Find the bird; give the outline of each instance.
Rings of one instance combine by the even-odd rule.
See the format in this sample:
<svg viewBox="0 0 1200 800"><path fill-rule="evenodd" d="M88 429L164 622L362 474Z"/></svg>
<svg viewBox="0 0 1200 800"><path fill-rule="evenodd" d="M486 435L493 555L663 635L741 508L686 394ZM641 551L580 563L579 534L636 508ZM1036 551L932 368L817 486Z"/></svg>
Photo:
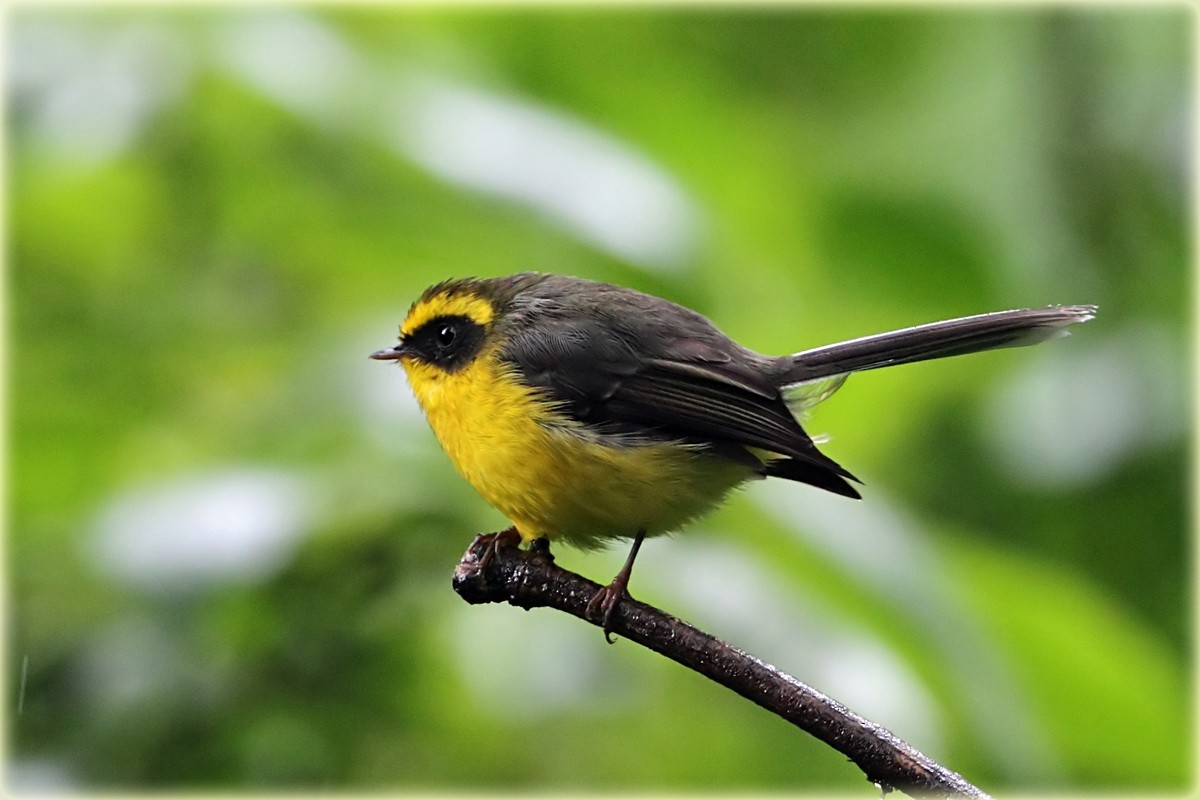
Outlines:
<svg viewBox="0 0 1200 800"><path fill-rule="evenodd" d="M371 359L399 362L434 435L460 474L513 526L492 536L484 563L498 547L521 543L548 550L551 541L593 550L613 540L633 540L625 563L610 583L597 591L586 609L611 643L613 612L627 596L633 565L644 540L677 530L714 509L736 488L752 480L778 477L859 500L858 478L819 449L801 425L809 409L834 393L851 373L999 348L1029 345L1067 334L1067 327L1094 318L1094 305L1063 305L979 314L864 337L781 356L766 356L736 343L704 315L655 295L605 283L552 273L526 272L502 277L449 279L427 288L409 308L396 345L369 354Z"/></svg>

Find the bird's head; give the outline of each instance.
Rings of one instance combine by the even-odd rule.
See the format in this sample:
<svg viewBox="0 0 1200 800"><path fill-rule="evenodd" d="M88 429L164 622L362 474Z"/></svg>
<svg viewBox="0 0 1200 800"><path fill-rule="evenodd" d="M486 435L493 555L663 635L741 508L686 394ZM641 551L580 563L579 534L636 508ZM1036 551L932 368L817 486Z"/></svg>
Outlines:
<svg viewBox="0 0 1200 800"><path fill-rule="evenodd" d="M408 369L419 364L440 372L451 373L463 369L482 351L499 313L494 282L474 279L458 279L437 284L426 290L411 307L400 329L400 342L393 347L373 352L370 357L377 360L398 360Z"/></svg>

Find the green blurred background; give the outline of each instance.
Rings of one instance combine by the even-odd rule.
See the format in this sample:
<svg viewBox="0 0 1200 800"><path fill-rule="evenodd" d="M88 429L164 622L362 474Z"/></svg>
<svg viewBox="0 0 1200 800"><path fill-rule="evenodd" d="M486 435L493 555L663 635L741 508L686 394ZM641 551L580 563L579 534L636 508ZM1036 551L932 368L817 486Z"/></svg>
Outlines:
<svg viewBox="0 0 1200 800"><path fill-rule="evenodd" d="M634 286L698 308L744 344L773 354L956 315L1054 303L1099 302L1100 317L1053 344L859 375L812 416L809 431L833 435L825 450L866 481L859 504L795 484L757 484L681 536L647 544L631 591L807 680L989 790L1185 790L1192 778L1189 486L1191 292L1187 220L1192 131L1192 15L1187 8L669 8L10 8L6 27L9 306L8 781L11 790L227 789L872 791L845 758L735 696L656 656L554 612L466 606L449 588L450 572L474 534L506 524L455 474L416 410L400 370L365 358L391 342L409 303L426 284L451 276L552 270ZM624 550L587 555L559 548L560 563L600 581L612 577Z"/></svg>

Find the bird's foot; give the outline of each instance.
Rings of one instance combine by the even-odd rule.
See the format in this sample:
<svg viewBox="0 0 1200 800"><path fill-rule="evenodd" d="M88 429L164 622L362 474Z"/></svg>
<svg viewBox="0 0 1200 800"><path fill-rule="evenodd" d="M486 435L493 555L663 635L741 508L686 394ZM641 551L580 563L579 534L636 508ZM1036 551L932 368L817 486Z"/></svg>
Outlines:
<svg viewBox="0 0 1200 800"><path fill-rule="evenodd" d="M630 597L627 591L628 575L619 574L611 583L599 589L585 608L587 617L594 619L599 617L602 621L602 627L606 641L611 645L615 641L611 635L613 614L622 599Z"/></svg>
<svg viewBox="0 0 1200 800"><path fill-rule="evenodd" d="M623 566L610 584L598 590L586 607L585 613L587 617L595 619L598 612L602 612L602 627L606 641L610 644L615 643L611 636L613 612L623 598L629 598L627 587L631 576L632 568L645 536L645 530L639 530L635 536L631 549Z"/></svg>
<svg viewBox="0 0 1200 800"><path fill-rule="evenodd" d="M484 536L487 540L483 554L480 558L479 569L482 574L487 568L499 549L507 547L513 547L519 545L521 537L515 526L504 530Z"/></svg>

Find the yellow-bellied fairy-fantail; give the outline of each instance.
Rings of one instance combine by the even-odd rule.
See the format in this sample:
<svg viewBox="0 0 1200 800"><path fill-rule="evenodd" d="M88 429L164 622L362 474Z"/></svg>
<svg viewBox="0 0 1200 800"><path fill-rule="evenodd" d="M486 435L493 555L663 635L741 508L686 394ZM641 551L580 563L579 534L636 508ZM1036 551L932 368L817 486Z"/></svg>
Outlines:
<svg viewBox="0 0 1200 800"><path fill-rule="evenodd" d="M603 614L606 635L643 537L666 533L715 508L733 488L753 478L781 477L858 499L853 475L819 451L796 417L834 392L851 372L1038 342L1066 333L1066 326L1093 318L1094 306L1059 306L976 315L862 338L779 357L765 356L734 343L700 314L660 298L624 288L560 275L525 273L501 278L445 281L430 288L411 306L395 347L372 353L372 359L399 360L436 436L456 467L484 498L516 525L508 540L558 539L587 548L614 538L634 538L623 570L591 601L590 614Z"/></svg>

